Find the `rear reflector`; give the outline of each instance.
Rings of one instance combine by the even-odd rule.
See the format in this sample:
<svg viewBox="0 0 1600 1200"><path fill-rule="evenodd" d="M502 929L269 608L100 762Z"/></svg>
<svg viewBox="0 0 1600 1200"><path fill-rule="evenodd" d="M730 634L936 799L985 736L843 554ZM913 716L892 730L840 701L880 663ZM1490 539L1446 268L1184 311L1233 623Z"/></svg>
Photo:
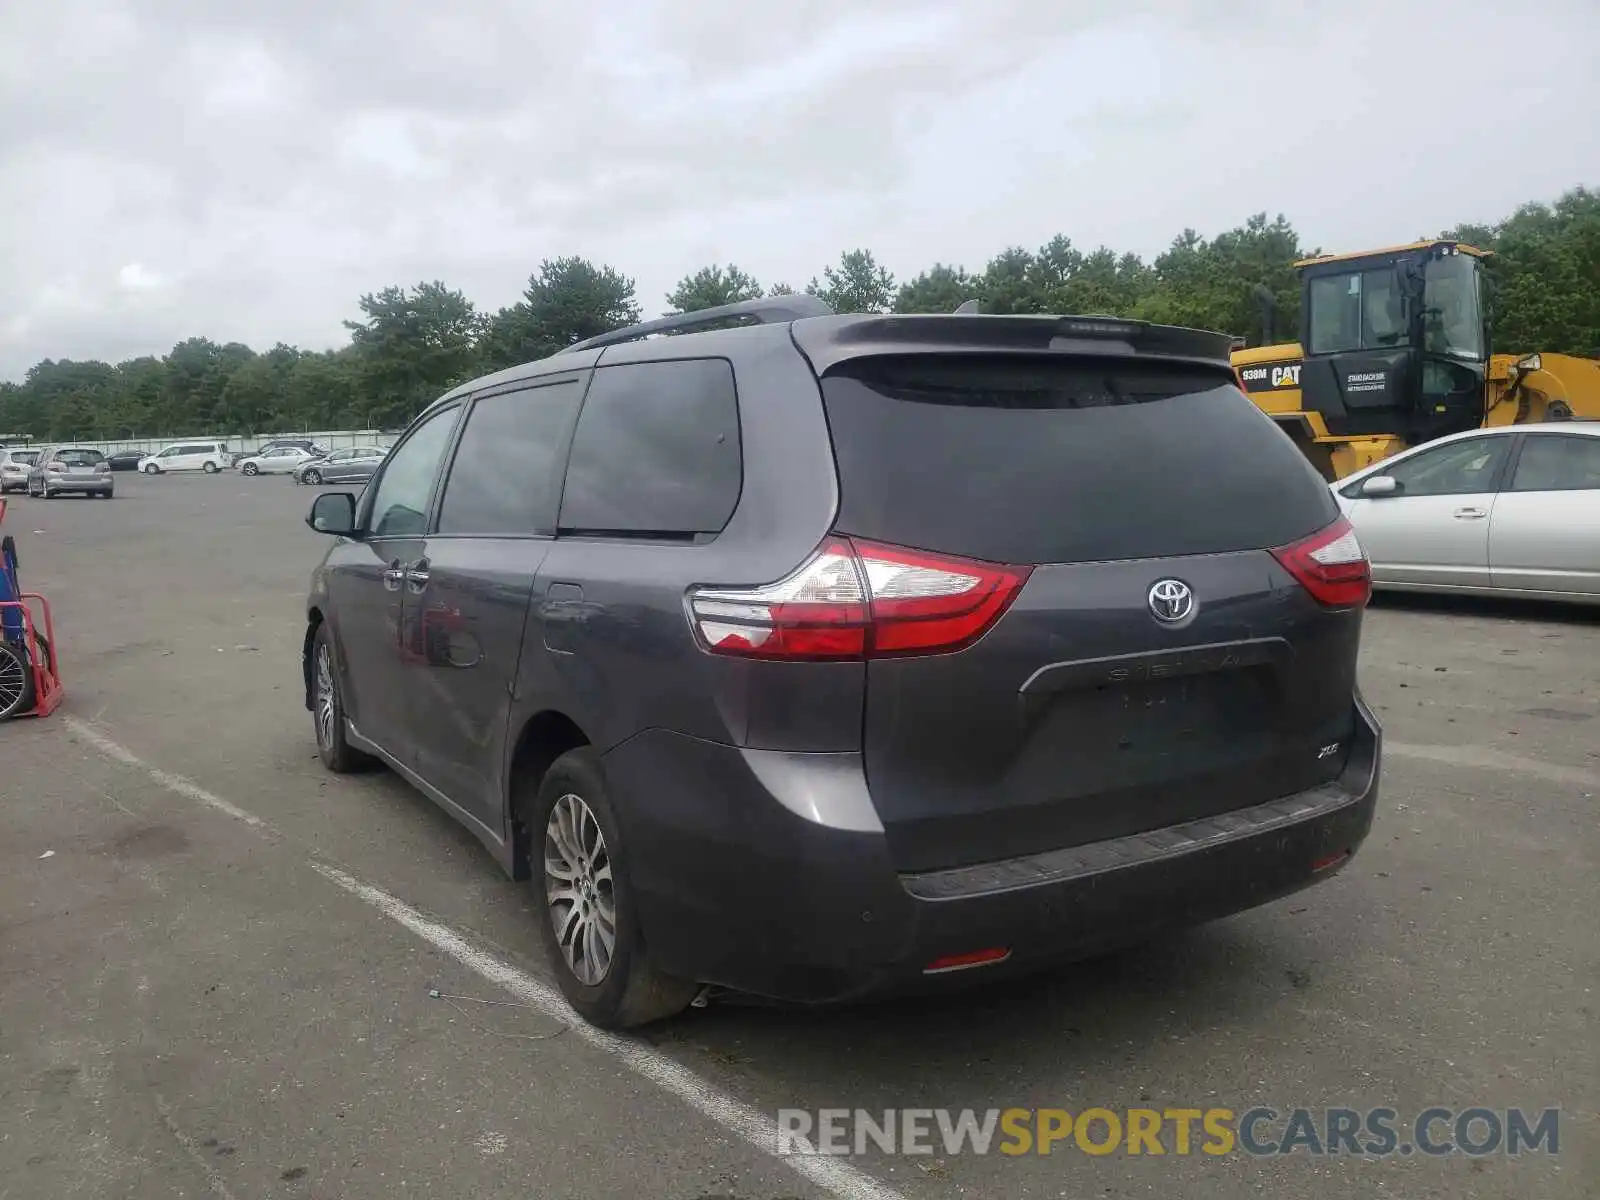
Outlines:
<svg viewBox="0 0 1600 1200"><path fill-rule="evenodd" d="M826 661L954 652L976 641L1001 617L1025 583L1032 568L991 564L832 535L796 572L773 584L747 588L697 588L689 594L689 608L701 643L713 653L764 659Z"/></svg>
<svg viewBox="0 0 1600 1200"><path fill-rule="evenodd" d="M946 956L936 959L924 968L923 974L933 974L949 972L998 963L1009 958L1010 952L1009 948L992 948L968 953Z"/></svg>
<svg viewBox="0 0 1600 1200"><path fill-rule="evenodd" d="M1350 851L1342 851L1338 853L1316 860L1311 864L1312 873L1319 873L1340 865L1350 857Z"/></svg>
<svg viewBox="0 0 1600 1200"><path fill-rule="evenodd" d="M1371 575L1370 564L1349 521L1341 515L1333 524L1303 540L1273 551L1274 557L1321 603L1330 607L1357 607L1367 604L1371 594Z"/></svg>

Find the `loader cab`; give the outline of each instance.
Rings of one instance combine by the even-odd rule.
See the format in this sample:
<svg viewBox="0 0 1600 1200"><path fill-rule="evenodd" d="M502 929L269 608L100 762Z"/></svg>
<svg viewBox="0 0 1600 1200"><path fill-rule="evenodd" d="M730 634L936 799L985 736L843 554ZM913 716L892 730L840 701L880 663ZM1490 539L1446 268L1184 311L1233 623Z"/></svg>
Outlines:
<svg viewBox="0 0 1600 1200"><path fill-rule="evenodd" d="M1482 261L1487 252L1451 241L1434 241L1362 254L1317 257L1297 263L1302 279L1303 408L1321 413L1331 434L1347 436L1394 434L1414 443L1480 425L1484 419L1489 340L1483 300Z"/></svg>

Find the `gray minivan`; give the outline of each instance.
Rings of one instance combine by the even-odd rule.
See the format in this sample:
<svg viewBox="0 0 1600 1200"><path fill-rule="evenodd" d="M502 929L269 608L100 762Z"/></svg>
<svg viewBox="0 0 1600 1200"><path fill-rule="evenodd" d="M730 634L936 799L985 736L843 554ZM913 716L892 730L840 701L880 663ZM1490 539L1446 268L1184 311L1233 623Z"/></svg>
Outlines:
<svg viewBox="0 0 1600 1200"><path fill-rule="evenodd" d="M1356 657L1371 580L1365 555L1321 478L1235 383L1226 336L1101 317L836 315L810 296L755 301L634 326L459 387L419 414L362 495L319 495L307 523L334 539L311 581L304 646L305 697L325 765L339 772L379 759L466 824L514 876L532 880L552 969L577 1011L602 1027L632 1026L678 1012L707 987L799 1002L830 1002L1023 972L1279 898L1335 874L1367 837L1378 789L1380 729L1356 688Z"/></svg>

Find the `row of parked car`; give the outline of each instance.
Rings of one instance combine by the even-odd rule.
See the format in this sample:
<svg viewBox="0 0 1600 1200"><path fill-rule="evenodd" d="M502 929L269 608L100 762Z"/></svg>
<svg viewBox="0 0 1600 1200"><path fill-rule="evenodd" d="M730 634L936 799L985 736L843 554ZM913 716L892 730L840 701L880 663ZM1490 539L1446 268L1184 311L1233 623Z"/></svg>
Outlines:
<svg viewBox="0 0 1600 1200"><path fill-rule="evenodd" d="M244 475L290 474L298 484L365 483L387 456L383 447L363 446L333 451L309 439L283 439L267 443L253 452L232 452L225 442L187 442L170 445L152 454L141 451L123 451L108 456L93 447L56 446L0 449L0 494L18 490L46 498L69 492L110 498L114 493L113 472L137 471L151 476L189 471L217 474L232 469Z"/></svg>

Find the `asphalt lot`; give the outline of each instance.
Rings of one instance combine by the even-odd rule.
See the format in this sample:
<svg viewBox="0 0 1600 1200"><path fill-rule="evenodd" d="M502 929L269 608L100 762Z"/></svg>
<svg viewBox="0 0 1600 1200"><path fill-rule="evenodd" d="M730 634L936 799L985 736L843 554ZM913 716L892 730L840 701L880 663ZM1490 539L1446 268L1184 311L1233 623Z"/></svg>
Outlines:
<svg viewBox="0 0 1600 1200"><path fill-rule="evenodd" d="M1380 815L1363 853L1334 881L1273 906L1005 990L823 1014L715 1004L636 1040L586 1037L522 1002L545 976L527 891L505 879L474 839L388 773L335 779L320 768L298 678L305 582L325 543L300 522L314 493L281 477L118 477L116 501L14 499L3 530L17 538L25 584L52 596L68 700L53 718L0 724L0 1197L547 1197L576 1198L987 1197L1593 1197L1600 1194L1600 852L1600 614L1435 602L1381 602L1368 617L1362 686L1384 721L1388 750ZM1051 1156L864 1157L834 1175L804 1175L748 1138L750 1110L772 1119L780 1108L1251 1107L1307 1108L1561 1108L1560 1154L1381 1158L1085 1155L1065 1142Z"/></svg>

